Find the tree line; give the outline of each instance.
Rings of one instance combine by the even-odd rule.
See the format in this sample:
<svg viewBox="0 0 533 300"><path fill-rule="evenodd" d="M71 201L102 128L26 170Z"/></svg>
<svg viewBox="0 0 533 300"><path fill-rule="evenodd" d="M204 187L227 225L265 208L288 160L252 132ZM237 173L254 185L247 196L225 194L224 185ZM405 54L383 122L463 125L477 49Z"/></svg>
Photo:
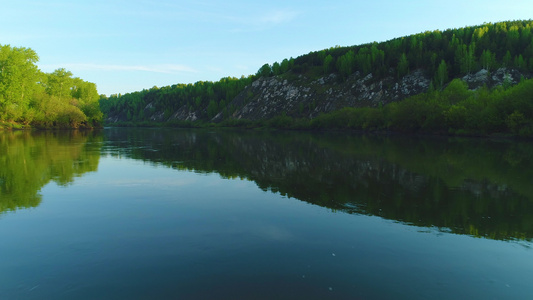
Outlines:
<svg viewBox="0 0 533 300"><path fill-rule="evenodd" d="M331 73L339 73L344 79L356 72L366 75L371 73L378 79L392 75L399 77L407 75L411 70L422 69L433 75L435 88L441 88L450 80L485 69L489 72L501 67L517 69L523 72L533 72L533 20L523 21L499 22L442 31L436 30L393 39L382 43L373 43L349 47L342 47L338 46L300 56L294 60L290 69L297 73L312 73L321 76ZM262 67L261 74L277 75L274 66L266 65ZM271 68L270 73L265 70Z"/></svg>
<svg viewBox="0 0 533 300"><path fill-rule="evenodd" d="M61 68L51 73L45 73L39 70L36 64L39 58L36 52L29 48L0 45L0 122L5 126L12 126L27 125L46 128L55 127L88 127L99 126L103 115L99 106L99 96L95 84L73 76L71 72Z"/></svg>
<svg viewBox="0 0 533 300"><path fill-rule="evenodd" d="M531 96L533 92L533 79L525 80L514 86L508 87L501 86L491 90L485 87L475 90L469 90L467 84L459 79L455 79L442 90L435 90L413 96L398 102L394 102L382 107L347 108L327 114L322 115L312 120L298 120L287 117L281 122L273 123L281 127L311 128L316 129L329 128L365 130L388 130L408 132L419 132L462 135L510 134L529 137L533 136L533 102Z"/></svg>
<svg viewBox="0 0 533 300"><path fill-rule="evenodd" d="M493 91L487 89L474 93L469 103L449 102L451 106L447 108L442 104L432 106L447 110L431 121L427 120L417 125L400 121L402 113L392 113L410 105L428 107L428 99L442 99L445 90L459 89L464 95L473 93L464 90L454 79L485 69L490 72L500 68L517 70L526 75L533 73L533 20L492 23L455 29L429 31L386 41L347 47L338 46L261 66L256 74L239 78L224 78L217 82L201 82L158 88L100 99L103 112L112 115L122 115L122 120L137 122L150 121L147 116L152 116L154 112L164 112L161 121L165 121L178 110L194 113L197 121L209 122L215 115L221 114L227 125L248 126L251 122L244 120L232 120L231 115L237 108L232 106L232 99L249 84L261 77L278 76L289 80L301 75L312 80L334 73L341 82L356 74L362 76L372 73L372 78L377 81L391 76L399 79L415 70L421 70L432 79L427 93L402 103L392 103L386 110L392 112L388 116L397 121L372 121L381 125L366 124L358 127L389 128L411 131L417 128L455 131L464 125L473 130L507 130L527 132L532 115L524 108L528 105L517 105L517 101L527 102L529 98L523 93L524 99L506 102L508 90L499 88ZM479 114L474 108L481 105L476 95L483 99L501 99L497 100L486 100L487 107L494 105L506 114L498 113L498 121L491 124L480 122L485 125L464 124L459 121ZM296 126L289 116L280 116L274 120L262 120L258 123ZM357 110L378 115L379 109L362 108ZM326 115L316 121L313 126L320 127L319 123L328 124ZM518 125L510 125L513 118L517 119ZM297 120L301 123L309 124L309 120ZM526 88L530 83L524 83L521 88ZM347 122L341 127L351 127ZM404 113L409 117L410 108ZM413 107L415 111L423 108Z"/></svg>
<svg viewBox="0 0 533 300"><path fill-rule="evenodd" d="M122 95L116 94L109 97L101 96L100 105L103 111L109 115L117 115L123 119L130 121L137 122L147 121L149 116L153 115L156 112L162 112L160 119L167 120L172 114L180 109L183 109L191 113L195 112L195 117L199 120L209 120L219 113L229 116L236 108L229 104L243 89L253 81L254 76L242 77L241 78L229 77L223 78L216 82L206 81L199 81L193 84L178 84L159 88L155 87L141 91Z"/></svg>

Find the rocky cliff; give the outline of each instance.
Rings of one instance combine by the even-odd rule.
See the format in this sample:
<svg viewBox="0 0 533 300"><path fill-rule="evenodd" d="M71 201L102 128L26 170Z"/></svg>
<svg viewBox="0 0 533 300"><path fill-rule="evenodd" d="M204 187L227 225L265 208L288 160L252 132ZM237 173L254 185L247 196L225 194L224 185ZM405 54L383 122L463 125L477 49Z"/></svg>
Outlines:
<svg viewBox="0 0 533 300"><path fill-rule="evenodd" d="M322 113L330 112L345 107L377 106L400 100L406 97L427 91L431 82L428 76L422 71L418 70L398 80L392 77L388 77L381 80L376 80L371 73L363 77L358 71L345 80L340 80L336 74L332 74L313 80L301 75L289 79L277 76L273 77L263 77L255 81L242 92L231 102L230 106L238 108L232 113L231 118L256 120L267 119L284 114L294 117L303 117L312 118ZM211 120L217 122L224 118L221 112Z"/></svg>
<svg viewBox="0 0 533 300"><path fill-rule="evenodd" d="M372 73L365 75L357 72L345 79L341 78L336 73L317 78L310 78L303 75L285 74L281 76L261 77L248 86L234 98L230 100L225 108L221 107L218 114L207 120L213 122L219 122L226 119L236 119L261 120L283 115L299 118L313 118L322 113L327 113L347 107L375 107L406 98L427 91L430 87L432 79L424 70L416 70L403 77L389 76L378 78L374 77ZM492 87L505 84L512 85L517 83L523 78L532 77L513 69L501 68L492 72L483 69L476 73L467 75L462 78L468 84L470 89L476 89L483 86ZM172 111L159 111L153 107L153 102L148 102L144 108L144 115L149 120L155 122L189 121L206 120L207 112L207 107L195 109L190 106L184 105ZM128 120L127 115L123 112L117 115L108 115L107 122L112 123Z"/></svg>
<svg viewBox="0 0 533 300"><path fill-rule="evenodd" d="M399 79L391 76L376 81L371 73L363 77L358 71L346 80L340 80L335 73L315 80L310 80L302 75L296 76L292 80L281 77L263 77L255 81L236 97L229 105L237 109L230 116L236 119L248 119L252 120L267 119L284 114L294 117L314 118L321 113L326 113L346 107L362 107L367 106L374 107L403 99L427 91L431 83L431 79L423 70L417 70ZM518 83L522 77L530 77L518 71L513 69L500 68L492 73L483 69L476 73L465 76L461 79L468 84L470 89L476 89L483 86L493 87L498 85L507 84L512 85ZM212 118L212 122L220 122L224 117L223 112Z"/></svg>

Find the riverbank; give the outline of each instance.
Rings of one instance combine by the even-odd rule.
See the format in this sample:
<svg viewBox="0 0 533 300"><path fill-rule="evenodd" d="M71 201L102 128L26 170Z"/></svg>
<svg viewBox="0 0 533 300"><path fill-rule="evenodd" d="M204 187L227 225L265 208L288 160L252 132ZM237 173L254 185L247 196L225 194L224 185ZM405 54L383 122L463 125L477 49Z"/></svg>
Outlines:
<svg viewBox="0 0 533 300"><path fill-rule="evenodd" d="M533 136L528 136L503 132L495 132L491 133L476 131L461 130L457 131L407 131L388 129L360 129L344 127L313 126L310 124L312 120L290 120L285 122L261 121L239 120L233 120L230 122L226 122L217 124L213 123L193 122L168 123L152 122L121 122L109 124L105 124L104 128L172 128L221 129L233 129L269 131L271 130L311 132L339 132L363 134L380 135L390 136L391 135L406 136L435 137L460 137L471 138L494 139L508 139L529 140L533 139Z"/></svg>
<svg viewBox="0 0 533 300"><path fill-rule="evenodd" d="M292 116L284 112L272 118L253 118L247 119L234 114L219 122L205 121L172 120L164 122L145 121L137 122L130 121L106 123L113 126L156 127L213 127L266 128L298 130L341 130L370 132L388 131L406 133L460 136L513 136L533 138L533 105L529 97L533 92L533 80L524 80L513 86L499 86L492 89L481 87L475 90L470 90L466 82L456 78L441 90L434 90L381 106L369 107L346 107L329 112L322 113L313 118Z"/></svg>
<svg viewBox="0 0 533 300"><path fill-rule="evenodd" d="M0 131L5 130L20 130L31 129L31 126L14 122L10 122L0 121Z"/></svg>
<svg viewBox="0 0 533 300"><path fill-rule="evenodd" d="M9 121L0 121L0 131L21 130L73 130L71 129L77 130L81 130L100 129L104 127L100 124L94 125L89 125L83 124L76 126L42 126L33 124L26 124Z"/></svg>

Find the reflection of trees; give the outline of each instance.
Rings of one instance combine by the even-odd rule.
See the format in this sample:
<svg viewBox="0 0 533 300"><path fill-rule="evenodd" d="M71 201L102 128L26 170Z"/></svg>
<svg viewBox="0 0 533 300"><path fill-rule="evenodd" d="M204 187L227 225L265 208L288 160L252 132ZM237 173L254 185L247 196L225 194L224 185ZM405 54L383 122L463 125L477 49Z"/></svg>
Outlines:
<svg viewBox="0 0 533 300"><path fill-rule="evenodd" d="M57 132L22 132L0 132L0 212L22 208L36 207L41 202L41 197L38 193L43 186L52 181L64 186L73 181L73 178L97 169L101 144L102 136L92 132L71 131Z"/></svg>
<svg viewBox="0 0 533 300"><path fill-rule="evenodd" d="M325 134L249 131L224 131L212 132L197 130L110 130L108 135L112 146L108 151L114 155L123 155L172 167L200 172L216 172L227 178L242 177L255 181L260 188L336 210L352 213L375 215L417 226L436 227L457 233L498 239L533 238L533 171L529 153L533 153L533 145L527 143L483 140L441 139L420 139L404 137L387 137L355 136L331 133Z"/></svg>

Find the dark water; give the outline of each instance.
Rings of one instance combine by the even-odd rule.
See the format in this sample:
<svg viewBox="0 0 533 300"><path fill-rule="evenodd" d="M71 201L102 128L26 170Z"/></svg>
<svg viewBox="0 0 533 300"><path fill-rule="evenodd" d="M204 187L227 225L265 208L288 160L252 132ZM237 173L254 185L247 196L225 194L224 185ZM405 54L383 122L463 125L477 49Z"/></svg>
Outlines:
<svg viewBox="0 0 533 300"><path fill-rule="evenodd" d="M315 134L287 132L142 129L107 129L101 132L0 132L0 299L532 299L533 290L533 143L497 140L366 136L336 133Z"/></svg>

